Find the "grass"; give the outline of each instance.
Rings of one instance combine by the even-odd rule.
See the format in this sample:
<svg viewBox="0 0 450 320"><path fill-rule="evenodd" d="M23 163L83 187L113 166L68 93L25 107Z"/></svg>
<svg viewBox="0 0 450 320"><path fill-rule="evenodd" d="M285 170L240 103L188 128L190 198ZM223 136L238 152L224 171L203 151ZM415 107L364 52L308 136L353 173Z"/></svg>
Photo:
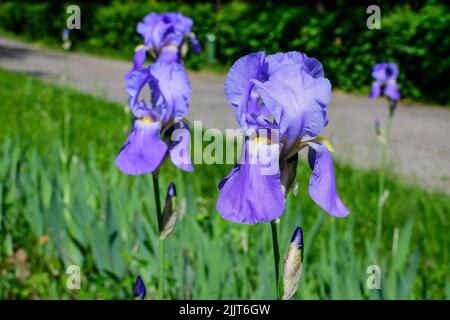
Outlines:
<svg viewBox="0 0 450 320"><path fill-rule="evenodd" d="M130 119L122 106L48 84L29 77L0 70L0 152L2 156L0 164L0 298L131 298L131 286L139 273L147 284L150 297L155 297L159 273L152 184L149 176L130 177L122 174L113 166L113 160L125 137ZM375 171L361 171L343 164L336 163L337 188L352 214L346 219L333 219L314 204L307 194L307 184L310 170L304 162L298 168L299 192L297 196L289 195L286 211L281 220L280 236L281 256L285 255L290 237L296 226L301 225L305 235L305 262L300 288L295 298L302 299L395 299L450 298L449 253L450 200L448 195L426 192L420 188L407 186L390 174L385 184L391 195L386 203L381 243L375 243L377 188L377 175ZM176 171L170 163L165 163L162 169L161 181L162 191L174 180L178 190L177 203L182 216L173 233L166 241L166 297L207 299L226 298L273 298L273 268L270 224L250 226L234 224L222 219L215 209L217 184L231 167L220 165L196 165L194 174ZM70 145L62 147L63 127L62 105L64 93L68 95L68 107L72 115ZM81 266L81 290L73 292L66 288L66 267L72 264ZM366 285L369 265L380 265L382 278L382 290L369 290Z"/></svg>
<svg viewBox="0 0 450 320"><path fill-rule="evenodd" d="M14 136L27 137L20 142L29 146L37 146L41 151L52 141L63 140L64 112L65 94L69 105L71 117L71 130L69 139L70 145L70 152L74 154L81 154L84 158L87 154L89 144L95 143L99 159L103 163L111 160L110 154L119 150L120 146L117 142L126 139L124 133L128 132L129 117L124 111L124 107L116 104L112 104L86 95L81 95L76 91L68 89L64 90L60 86L49 85L33 78L0 70L0 93L2 104L2 116L0 120L0 136Z"/></svg>

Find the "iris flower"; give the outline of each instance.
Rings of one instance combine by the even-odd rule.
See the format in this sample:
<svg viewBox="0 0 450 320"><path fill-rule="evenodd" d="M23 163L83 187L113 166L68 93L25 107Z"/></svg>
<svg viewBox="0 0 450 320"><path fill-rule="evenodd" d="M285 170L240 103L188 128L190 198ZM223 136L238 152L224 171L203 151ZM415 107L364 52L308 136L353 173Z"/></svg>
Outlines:
<svg viewBox="0 0 450 320"><path fill-rule="evenodd" d="M65 50L69 50L71 46L70 34L70 30L67 28L66 27L63 31L62 35L63 43L63 49Z"/></svg>
<svg viewBox="0 0 450 320"><path fill-rule="evenodd" d="M228 103L233 107L236 119L247 137L241 158L229 174L219 185L220 192L216 206L220 214L225 218L234 222L250 224L262 222L269 222L281 216L285 207L285 196L293 183L299 151L307 146L309 163L313 171L309 183L309 194L315 202L332 216L344 218L349 212L340 199L336 191L330 143L319 135L327 124L327 106L331 97L331 84L324 76L324 72L320 62L299 52L279 53L267 56L264 52L257 52L243 57L236 61L227 75L224 89Z"/></svg>
<svg viewBox="0 0 450 320"><path fill-rule="evenodd" d="M183 120L188 111L188 104L191 94L191 88L184 67L178 63L156 63L133 72L127 80L126 88L129 98L129 105L134 117L132 123L132 128L125 143L121 149L115 162L119 169L127 174L134 175L152 173L159 167L168 153L175 166L186 171L193 171L189 150L190 142L190 135L188 126ZM149 104L143 99L139 99L144 87L150 89L151 98ZM172 140L168 148L168 140Z"/></svg>
<svg viewBox="0 0 450 320"><path fill-rule="evenodd" d="M384 95L392 100L396 100L400 99L400 94L397 86L398 68L396 65L397 64L385 62L374 65L372 72L372 76L375 80L373 83L371 91L369 96L372 100L382 95Z"/></svg>
<svg viewBox="0 0 450 320"><path fill-rule="evenodd" d="M156 58L156 61L169 63L176 62L181 62L180 49L186 45L186 38L190 39L195 53L199 53L201 48L200 44L192 31L193 23L192 19L186 17L180 13L174 12L160 14L156 13L151 13L146 16L142 22L138 23L137 28L137 33L141 35L144 41L144 44L137 46L135 50L134 61L133 67L125 77L129 77L132 71L139 69L145 63L147 51Z"/></svg>

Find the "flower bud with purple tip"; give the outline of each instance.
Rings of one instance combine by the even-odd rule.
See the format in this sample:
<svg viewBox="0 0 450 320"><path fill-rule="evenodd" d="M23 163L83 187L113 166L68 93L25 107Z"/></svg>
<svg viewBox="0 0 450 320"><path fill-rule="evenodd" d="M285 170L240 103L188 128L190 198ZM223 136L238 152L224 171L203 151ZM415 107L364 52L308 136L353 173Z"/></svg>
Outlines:
<svg viewBox="0 0 450 320"><path fill-rule="evenodd" d="M283 287L284 289L282 299L284 300L288 300L294 295L297 290L300 280L302 271L303 255L303 235L301 227L298 227L295 231L292 238L285 261L284 267L283 282Z"/></svg>
<svg viewBox="0 0 450 320"><path fill-rule="evenodd" d="M141 300L144 300L146 296L146 288L144 283L141 277L139 276L138 276L135 283L134 288L134 296L136 297L140 297Z"/></svg>
<svg viewBox="0 0 450 320"><path fill-rule="evenodd" d="M177 221L178 217L178 213L176 209L176 189L175 185L172 181L168 188L165 201L165 206L163 212L163 230L160 236L161 240L162 239L166 238L173 230Z"/></svg>

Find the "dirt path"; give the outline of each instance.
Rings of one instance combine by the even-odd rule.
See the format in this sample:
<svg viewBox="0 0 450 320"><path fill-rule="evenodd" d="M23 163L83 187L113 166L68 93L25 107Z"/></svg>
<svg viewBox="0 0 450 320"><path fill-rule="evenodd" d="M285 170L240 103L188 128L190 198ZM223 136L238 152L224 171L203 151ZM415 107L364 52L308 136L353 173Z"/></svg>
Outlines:
<svg viewBox="0 0 450 320"><path fill-rule="evenodd" d="M393 123L391 152L389 156L390 166L395 173L412 183L450 193L450 110L412 105L400 104ZM335 157L363 168L377 167L379 160L379 147L374 134L374 120L379 119L383 124L387 115L387 109L384 100L372 101L363 97L334 92L329 111L330 124L325 134L333 143L336 149ZM70 67L68 84L79 90L113 101L126 104L123 75L130 67L131 63L71 53L68 58ZM224 129L237 127L230 108L226 103L223 93L224 76L190 72L190 78L193 91L189 120L202 120L204 127ZM49 81L60 82L64 68L64 56L61 52L53 50L43 50L20 42L2 39L0 43L0 68L23 72Z"/></svg>

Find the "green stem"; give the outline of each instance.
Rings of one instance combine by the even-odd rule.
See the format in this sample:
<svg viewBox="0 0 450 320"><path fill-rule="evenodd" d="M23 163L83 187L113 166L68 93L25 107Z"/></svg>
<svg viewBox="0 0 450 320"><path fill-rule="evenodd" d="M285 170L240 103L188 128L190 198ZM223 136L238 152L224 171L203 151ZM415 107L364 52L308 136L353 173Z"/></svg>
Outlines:
<svg viewBox="0 0 450 320"><path fill-rule="evenodd" d="M155 171L152 175L153 183L154 193L156 208L157 219L158 227L158 232L161 233L163 228L162 214L160 198L159 185L159 173Z"/></svg>
<svg viewBox="0 0 450 320"><path fill-rule="evenodd" d="M278 300L279 298L279 265L280 257L278 241L277 227L278 223L274 219L271 223L272 238L273 248L274 257L275 277L276 297Z"/></svg>
<svg viewBox="0 0 450 320"><path fill-rule="evenodd" d="M71 118L70 111L68 107L68 95L67 88L68 84L69 68L69 60L68 53L66 50L64 53L64 62L63 85L63 105L64 115L63 126L64 124L63 131L63 141L66 152L69 153L70 143L70 124Z"/></svg>
<svg viewBox="0 0 450 320"><path fill-rule="evenodd" d="M384 133L384 139L382 143L381 158L379 173L378 188L378 195L377 214L376 237L376 241L378 245L380 244L382 232L383 216L383 212L384 204L381 200L384 195L385 189L385 183L386 167L388 146L390 138L392 123L394 112L396 105L396 101L390 101L389 112L387 122L386 129Z"/></svg>
<svg viewBox="0 0 450 320"><path fill-rule="evenodd" d="M162 300L164 295L164 272L165 268L164 253L164 240L160 238L159 241L159 291L159 300Z"/></svg>
<svg viewBox="0 0 450 320"><path fill-rule="evenodd" d="M28 77L23 97L23 102L21 107L25 109L26 108L28 108L27 104L28 104L29 97L31 92L33 78L32 77ZM20 134L23 134L23 127L27 120L24 116L25 112L21 111L18 114L17 121L18 119L18 124L17 128L19 129Z"/></svg>
<svg viewBox="0 0 450 320"><path fill-rule="evenodd" d="M155 200L157 219L158 225L158 234L160 235L163 231L163 219L162 215L160 198L159 185L159 175L158 170L152 174L154 194ZM164 257L164 240L159 237L159 280L158 297L161 301L163 299L164 287L164 264L165 266Z"/></svg>

